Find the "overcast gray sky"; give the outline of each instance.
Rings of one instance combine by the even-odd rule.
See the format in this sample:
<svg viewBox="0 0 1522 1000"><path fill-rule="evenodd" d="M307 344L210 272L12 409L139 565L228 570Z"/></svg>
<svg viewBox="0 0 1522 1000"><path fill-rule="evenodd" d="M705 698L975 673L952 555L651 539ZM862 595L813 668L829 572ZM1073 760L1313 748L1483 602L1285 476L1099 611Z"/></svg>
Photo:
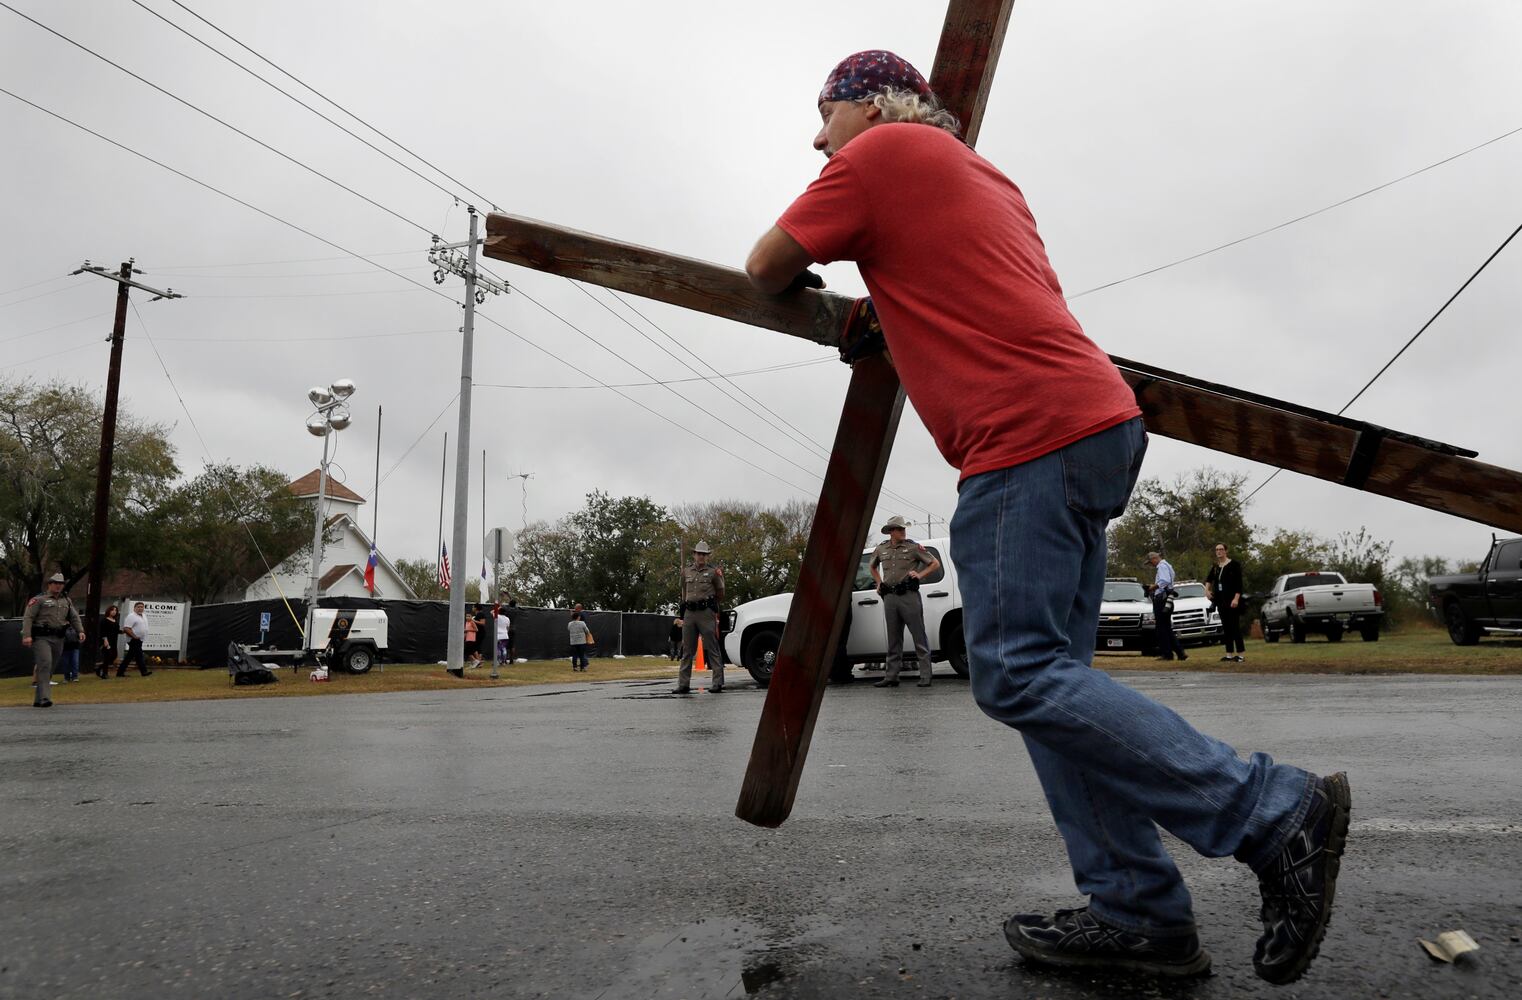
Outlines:
<svg viewBox="0 0 1522 1000"><path fill-rule="evenodd" d="M978 148L1023 188L1069 295L1275 225L1522 126L1522 5L1506 2L1101 2L1017 0ZM241 2L186 0L186 5L510 211L732 265L817 172L815 93L833 62L859 48L890 47L928 73L944 10L935 3L715 3ZM341 479L368 496L374 479L375 405L385 405L379 539L390 557L433 554L443 431L454 432L459 366L458 307L0 95L4 239L0 265L0 372L104 383L113 287L88 275L15 290L65 274L85 258L112 265L133 254L150 281L189 297L137 306L215 460L271 463L294 476L315 467L321 446L303 431L306 387L344 375L358 382L354 425L340 436ZM1338 409L1522 220L1522 134L1350 204L1243 245L1073 301L1087 332L1110 352L1326 409ZM465 209L126 0L6 0L10 4L417 223L420 230L320 180L0 8L0 85L430 286L426 233L464 239ZM729 457L603 389L478 388L472 439L488 452L488 521L518 527L523 517L514 472L529 472L527 518L558 517L595 487L670 503L731 497L768 503L815 495L825 462L705 383L624 390L761 467ZM1350 414L1478 450L1485 461L1522 469L1514 384L1522 367L1522 243L1512 244ZM564 280L499 264L493 269L625 358L620 360L516 294L489 300L481 311L551 352L548 358L485 322L478 326L475 375L480 382L535 387L637 382L692 374ZM1477 558L1488 543L1488 527L1285 473L1253 501L1254 523L1334 533L1365 526L1404 553ZM637 307L699 357L728 373L830 357L829 352L776 335L637 300ZM849 372L829 362L736 379L818 442L831 440ZM913 504L884 501L919 522L953 513L956 477L907 410L886 484ZM125 354L124 401L135 415L170 424L184 470L196 472L206 456L134 317ZM1144 473L1167 478L1205 463L1261 479L1267 467L1155 438ZM166 0L141 0L367 135ZM826 268L833 289L862 289L851 265ZM479 464L473 471L471 537L479 540ZM714 421L720 417L797 464L790 464Z"/></svg>

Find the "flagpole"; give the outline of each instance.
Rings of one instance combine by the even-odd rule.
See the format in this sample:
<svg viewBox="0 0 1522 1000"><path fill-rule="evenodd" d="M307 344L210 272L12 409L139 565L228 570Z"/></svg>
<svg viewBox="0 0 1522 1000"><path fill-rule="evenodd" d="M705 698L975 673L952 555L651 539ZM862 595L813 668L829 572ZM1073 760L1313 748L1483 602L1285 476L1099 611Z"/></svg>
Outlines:
<svg viewBox="0 0 1522 1000"><path fill-rule="evenodd" d="M375 484L372 490L372 545L378 541L378 500L381 431L383 412L383 407L378 405L377 412L377 427L375 461Z"/></svg>
<svg viewBox="0 0 1522 1000"><path fill-rule="evenodd" d="M483 541L483 571L481 579L482 592L480 596L482 604L488 601L487 578L485 571L487 556L485 542L485 535L487 520L487 482L486 451L483 447L482 456L482 519Z"/></svg>
<svg viewBox="0 0 1522 1000"><path fill-rule="evenodd" d="M440 495L438 530L438 541L436 545L436 561L440 586L443 586L443 543L442 536L445 484L445 479L447 471L448 445L448 435L445 431L444 438L443 455L441 461L441 472Z"/></svg>

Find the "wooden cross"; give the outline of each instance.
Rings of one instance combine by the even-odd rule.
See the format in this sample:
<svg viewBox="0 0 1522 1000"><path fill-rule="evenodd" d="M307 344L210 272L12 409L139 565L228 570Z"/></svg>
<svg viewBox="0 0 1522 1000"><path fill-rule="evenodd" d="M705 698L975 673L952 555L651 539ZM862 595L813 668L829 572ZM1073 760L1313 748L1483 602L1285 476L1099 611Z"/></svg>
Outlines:
<svg viewBox="0 0 1522 1000"><path fill-rule="evenodd" d="M888 360L880 354L855 362L787 624L780 644L736 814L757 825L778 826L790 813L844 619L848 600L902 411L904 392ZM1473 452L1123 359L1111 358L1135 393L1150 432L1522 533L1522 474L1476 461ZM744 272L509 215L489 215L484 253L496 259L620 290L833 346L837 344L853 308L852 298L812 289L771 297L753 290ZM936 94L963 123L966 142L975 144L1013 0L951 0L929 81Z"/></svg>

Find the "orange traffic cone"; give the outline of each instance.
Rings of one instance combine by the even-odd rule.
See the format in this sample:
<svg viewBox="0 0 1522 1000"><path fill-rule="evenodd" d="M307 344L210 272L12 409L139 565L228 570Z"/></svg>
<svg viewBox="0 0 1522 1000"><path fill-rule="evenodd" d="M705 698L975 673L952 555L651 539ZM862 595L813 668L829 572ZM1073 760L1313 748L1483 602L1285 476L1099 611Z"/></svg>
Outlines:
<svg viewBox="0 0 1522 1000"><path fill-rule="evenodd" d="M697 637L696 651L693 669L699 672L705 671L707 668L705 661L705 652L704 648L706 644L703 640L701 633Z"/></svg>

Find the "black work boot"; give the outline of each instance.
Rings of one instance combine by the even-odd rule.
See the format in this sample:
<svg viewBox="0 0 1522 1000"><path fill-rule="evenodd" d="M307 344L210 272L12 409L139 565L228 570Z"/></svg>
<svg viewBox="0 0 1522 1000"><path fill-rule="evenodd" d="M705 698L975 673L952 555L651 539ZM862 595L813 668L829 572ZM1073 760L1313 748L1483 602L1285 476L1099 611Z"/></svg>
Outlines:
<svg viewBox="0 0 1522 1000"><path fill-rule="evenodd" d="M1253 962L1258 976L1280 986L1297 980L1317 955L1330 918L1340 863L1350 825L1351 797L1347 774L1340 772L1319 780L1302 827L1290 838L1279 855L1258 872L1262 901L1261 916L1264 932L1257 942Z"/></svg>
<svg viewBox="0 0 1522 1000"><path fill-rule="evenodd" d="M1160 936L1151 936L1114 927L1096 918L1085 908L1057 911L1056 915L1015 914L1005 923L1004 933L1012 948L1029 962L1060 967L1139 972L1170 977L1185 977L1201 975L1209 972L1211 960L1194 932Z"/></svg>
<svg viewBox="0 0 1522 1000"><path fill-rule="evenodd" d="M899 681L895 679L889 679L885 678L872 684L876 688L899 687Z"/></svg>

